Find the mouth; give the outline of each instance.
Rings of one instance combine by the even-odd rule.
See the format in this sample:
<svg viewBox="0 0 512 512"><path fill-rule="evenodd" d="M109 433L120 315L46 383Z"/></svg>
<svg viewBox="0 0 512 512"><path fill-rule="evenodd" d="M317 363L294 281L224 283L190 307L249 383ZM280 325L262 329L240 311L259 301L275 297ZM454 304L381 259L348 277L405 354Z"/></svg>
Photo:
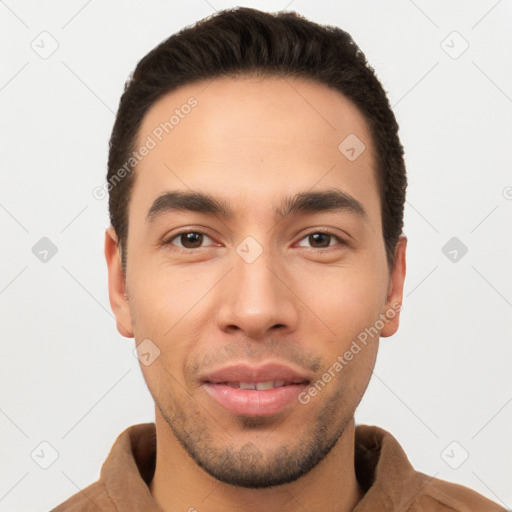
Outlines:
<svg viewBox="0 0 512 512"><path fill-rule="evenodd" d="M202 379L204 387L210 397L225 410L235 415L248 416L270 416L278 413L298 402L298 395L311 383L312 377L295 370L287 366L276 364L268 364L257 368L246 365L239 365L227 367L207 375Z"/></svg>
<svg viewBox="0 0 512 512"><path fill-rule="evenodd" d="M235 382L231 381L223 382L218 382L214 384L225 385L237 389L252 390L256 390L260 391L283 387L288 386L302 384L308 384L309 382L303 379L296 379L292 381L281 380L254 382ZM210 385L215 383L209 382Z"/></svg>

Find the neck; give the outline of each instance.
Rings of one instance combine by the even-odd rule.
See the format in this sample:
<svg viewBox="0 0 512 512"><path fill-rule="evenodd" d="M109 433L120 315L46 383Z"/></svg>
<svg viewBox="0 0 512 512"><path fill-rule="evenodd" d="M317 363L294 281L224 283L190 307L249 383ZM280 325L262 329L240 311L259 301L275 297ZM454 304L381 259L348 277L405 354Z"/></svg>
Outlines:
<svg viewBox="0 0 512 512"><path fill-rule="evenodd" d="M228 512L243 510L249 512L264 511L297 512L306 510L313 512L329 510L339 512L351 512L363 495L356 478L354 466L354 444L355 426L352 418L330 453L311 471L294 482L280 486L263 489L250 489L238 487L221 482L212 477L196 464L177 440L156 407L155 419L157 439L157 452L155 473L149 488L152 495L163 511L168 512L178 510L208 512L221 510Z"/></svg>

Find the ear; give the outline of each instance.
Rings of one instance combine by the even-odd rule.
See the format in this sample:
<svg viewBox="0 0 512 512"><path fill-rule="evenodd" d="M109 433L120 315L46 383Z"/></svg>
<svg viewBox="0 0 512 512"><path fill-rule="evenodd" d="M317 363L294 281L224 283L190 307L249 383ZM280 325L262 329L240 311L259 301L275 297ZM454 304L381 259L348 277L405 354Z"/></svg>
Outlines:
<svg viewBox="0 0 512 512"><path fill-rule="evenodd" d="M126 282L124 273L122 269L118 241L114 228L111 225L105 232L105 244L104 249L108 270L108 278L109 298L112 310L115 316L118 331L122 336L130 338L134 337L132 327L130 310L128 300L126 296Z"/></svg>
<svg viewBox="0 0 512 512"><path fill-rule="evenodd" d="M406 269L406 252L407 238L401 234L395 248L395 263L390 275L385 308L382 312L388 318L380 334L381 337L389 337L397 332L399 325L399 319L403 296L403 292Z"/></svg>

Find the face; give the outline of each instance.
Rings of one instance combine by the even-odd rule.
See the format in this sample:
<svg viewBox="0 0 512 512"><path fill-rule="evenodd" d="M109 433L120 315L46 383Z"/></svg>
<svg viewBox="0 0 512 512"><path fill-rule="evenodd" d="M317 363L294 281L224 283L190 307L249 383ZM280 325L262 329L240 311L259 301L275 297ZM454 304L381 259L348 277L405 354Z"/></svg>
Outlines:
<svg viewBox="0 0 512 512"><path fill-rule="evenodd" d="M338 92L297 78L221 78L210 82L186 86L163 97L148 112L139 131L137 148L151 140L156 143L138 164L129 209L126 280L121 270L114 232L107 230L106 240L110 298L120 332L145 347L140 367L156 405L157 420L167 423L172 434L202 468L221 481L245 487L262 487L290 482L312 469L327 455L347 426L368 384L375 361L379 336L389 336L397 330L405 267L405 238L397 244L395 269L387 269L375 167L374 149L366 122L355 106ZM164 124L175 113L172 129Z"/></svg>

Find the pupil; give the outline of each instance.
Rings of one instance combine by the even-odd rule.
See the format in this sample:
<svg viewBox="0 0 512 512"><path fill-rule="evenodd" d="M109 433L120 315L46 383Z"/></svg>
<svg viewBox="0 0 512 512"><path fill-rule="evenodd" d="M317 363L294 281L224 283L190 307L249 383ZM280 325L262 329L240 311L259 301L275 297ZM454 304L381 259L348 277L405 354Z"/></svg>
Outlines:
<svg viewBox="0 0 512 512"><path fill-rule="evenodd" d="M202 233L196 233L192 232L181 235L181 240L182 244L187 248L193 248L200 247L202 242ZM310 241L317 244L321 247L329 247L329 239L330 235L328 235L321 233L313 233L315 234L309 235ZM192 247L186 245L191 243Z"/></svg>
<svg viewBox="0 0 512 512"><path fill-rule="evenodd" d="M328 247L329 245L329 240L330 235L328 235L321 233L315 233L311 235L310 236L310 244L311 242L311 237L315 243L319 242L320 240L320 246L323 247ZM323 238L325 243L322 244L322 236Z"/></svg>
<svg viewBox="0 0 512 512"><path fill-rule="evenodd" d="M189 248L193 248L200 247L202 242L202 234L198 233L190 232L192 233L187 233L182 235L181 237L181 241L184 247ZM193 247L187 246L187 244L192 244Z"/></svg>

